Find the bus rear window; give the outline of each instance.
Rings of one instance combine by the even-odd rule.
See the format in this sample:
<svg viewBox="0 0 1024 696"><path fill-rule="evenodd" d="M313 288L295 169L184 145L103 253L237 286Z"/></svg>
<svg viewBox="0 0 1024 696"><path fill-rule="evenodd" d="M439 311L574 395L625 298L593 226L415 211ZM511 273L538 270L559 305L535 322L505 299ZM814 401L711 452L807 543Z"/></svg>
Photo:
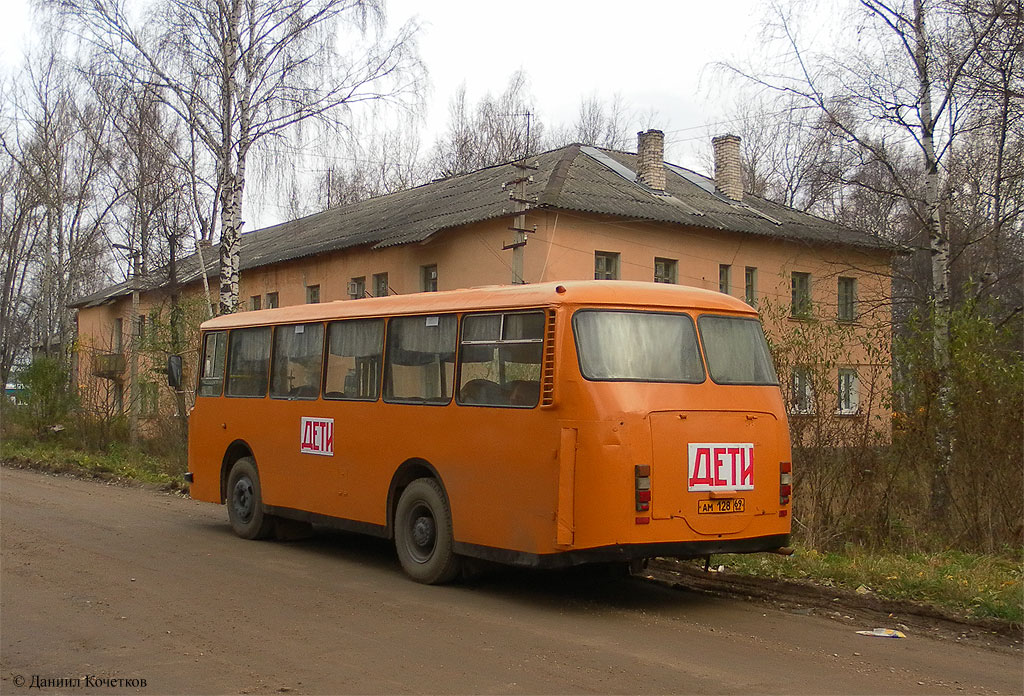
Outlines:
<svg viewBox="0 0 1024 696"><path fill-rule="evenodd" d="M687 314L628 311L580 310L572 317L580 367L585 379L602 381L635 381L699 383L704 381L705 374L698 347L693 320Z"/></svg>
<svg viewBox="0 0 1024 696"><path fill-rule="evenodd" d="M777 379L762 327L758 319L748 318L704 315L699 318L698 322L711 377L717 384L776 385Z"/></svg>

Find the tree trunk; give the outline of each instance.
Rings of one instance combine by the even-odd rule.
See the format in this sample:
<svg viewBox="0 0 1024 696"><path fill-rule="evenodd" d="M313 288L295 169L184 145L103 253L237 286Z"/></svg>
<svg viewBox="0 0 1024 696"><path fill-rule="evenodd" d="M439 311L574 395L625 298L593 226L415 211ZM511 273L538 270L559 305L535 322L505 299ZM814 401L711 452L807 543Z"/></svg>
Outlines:
<svg viewBox="0 0 1024 696"><path fill-rule="evenodd" d="M938 522L946 513L950 498L948 474L952 463L953 447L952 433L953 417L950 365L950 295L949 291L950 263L949 242L940 213L940 192L938 166L934 142L935 119L933 111L924 0L914 0L915 59L920 88L919 109L922 130L921 137L926 180L925 202L932 272L932 308L931 315L933 366L936 377L937 418L933 422L937 462L933 472L929 511L932 522Z"/></svg>

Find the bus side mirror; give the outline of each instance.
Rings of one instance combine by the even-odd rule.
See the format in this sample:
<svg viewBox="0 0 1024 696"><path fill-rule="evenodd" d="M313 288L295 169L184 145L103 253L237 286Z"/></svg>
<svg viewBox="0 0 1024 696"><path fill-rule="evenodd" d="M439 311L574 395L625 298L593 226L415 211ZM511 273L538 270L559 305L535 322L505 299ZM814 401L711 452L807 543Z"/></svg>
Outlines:
<svg viewBox="0 0 1024 696"><path fill-rule="evenodd" d="M168 385L176 390L180 390L182 381L182 357L179 355L169 355L167 363L167 371Z"/></svg>

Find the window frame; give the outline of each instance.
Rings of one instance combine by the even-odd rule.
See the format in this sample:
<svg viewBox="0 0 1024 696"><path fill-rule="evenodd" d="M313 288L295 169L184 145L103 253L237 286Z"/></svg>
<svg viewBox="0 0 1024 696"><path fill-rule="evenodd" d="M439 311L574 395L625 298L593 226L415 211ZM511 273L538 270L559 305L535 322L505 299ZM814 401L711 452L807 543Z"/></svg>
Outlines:
<svg viewBox="0 0 1024 696"><path fill-rule="evenodd" d="M536 409L542 404L541 392L544 379L545 347L549 318L544 308L529 308L503 311L490 311L472 312L461 315L459 321L454 392L455 402L458 406L491 408ZM534 345L538 343L541 347L540 373L537 380L538 386L537 400L533 405L468 403L461 401L463 355L463 346ZM543 320L543 328L539 339L504 339L505 317L511 315L540 314ZM481 317L496 316L501 317L497 340L464 340L464 323L467 318Z"/></svg>
<svg viewBox="0 0 1024 696"><path fill-rule="evenodd" d="M372 275L373 283L373 297L387 297L390 293L389 275L387 271L382 273L376 273ZM383 280L383 294L380 293L380 284Z"/></svg>
<svg viewBox="0 0 1024 696"><path fill-rule="evenodd" d="M438 292L438 268L437 264L429 264L421 266L421 291L426 292Z"/></svg>
<svg viewBox="0 0 1024 696"><path fill-rule="evenodd" d="M594 255L594 280L616 280L620 279L621 255L619 252L614 252L595 250ZM603 271L604 277L599 277L598 262L599 259L611 264L610 270L607 268Z"/></svg>
<svg viewBox="0 0 1024 696"><path fill-rule="evenodd" d="M757 307L757 267L745 266L744 283L744 299L747 304L752 307Z"/></svg>
<svg viewBox="0 0 1024 696"><path fill-rule="evenodd" d="M262 296L258 294L249 297L249 311L258 311L262 309Z"/></svg>
<svg viewBox="0 0 1024 696"><path fill-rule="evenodd" d="M385 368L385 358L389 328L389 318L381 317L353 317L344 319L330 320L325 323L324 344L324 352L322 366L321 399L328 401L355 401L369 403L381 401L383 397L383 383ZM380 369L375 381L376 387L376 395L372 397L342 397L328 396L327 385L328 363L331 354L330 350L331 326L353 322L370 322L377 321L382 323L380 353Z"/></svg>
<svg viewBox="0 0 1024 696"><path fill-rule="evenodd" d="M813 368L809 365L795 365L791 368L790 375L790 393L791 397L790 404L789 413L793 415L815 415L815 395L813 375ZM805 408L798 408L798 376L803 378L803 388L802 393L806 395L806 404Z"/></svg>
<svg viewBox="0 0 1024 696"><path fill-rule="evenodd" d="M837 280L837 321L842 322L851 323L857 321L857 317L856 278L847 276L840 276ZM848 286L848 296L844 303L844 285Z"/></svg>
<svg viewBox="0 0 1024 696"><path fill-rule="evenodd" d="M697 334L700 345L701 355L708 378L715 384L721 386L745 386L768 387L778 387L780 383L774 363L774 359L768 347L763 325L757 317L751 316L705 313L697 316ZM720 318L752 322L756 323L765 337L765 347L770 367L775 376L775 382L746 382L718 381L712 373L710 362L701 323L706 318L716 319Z"/></svg>
<svg viewBox="0 0 1024 696"><path fill-rule="evenodd" d="M678 260L665 257L654 257L654 278L653 282L667 284L678 284ZM663 265L663 274L659 280L658 267L659 263Z"/></svg>
<svg viewBox="0 0 1024 696"><path fill-rule="evenodd" d="M732 277L731 272L732 264L719 264L719 292L727 295L731 295L731 283Z"/></svg>
<svg viewBox="0 0 1024 696"><path fill-rule="evenodd" d="M813 318L812 281L810 272L791 271L791 297L790 318L806 320Z"/></svg>
<svg viewBox="0 0 1024 696"><path fill-rule="evenodd" d="M380 398L383 403L401 405L424 406L447 406L453 403L456 392L455 386L458 379L458 353L460 324L458 312L439 312L437 313L413 314L405 314L388 317L384 340L384 352L382 361ZM392 325L396 320L417 319L426 319L430 317L438 317L439 321L443 317L452 316L455 320L455 328L453 350L451 392L445 401L421 401L397 399L394 397L388 398L387 390L392 340L394 333Z"/></svg>
<svg viewBox="0 0 1024 696"><path fill-rule="evenodd" d="M859 415L860 411L860 396L859 383L860 385L859 373L856 368L850 367L840 367L837 371L837 404L836 411L837 415L850 416ZM844 377L850 378L849 389L850 407L844 408L843 404L844 390Z"/></svg>
<svg viewBox="0 0 1024 696"><path fill-rule="evenodd" d="M319 304L321 301L321 288L320 284L306 285L306 304Z"/></svg>
<svg viewBox="0 0 1024 696"><path fill-rule="evenodd" d="M312 401L319 400L323 394L324 372L324 354L326 338L326 329L324 321L313 321L311 322L295 322L273 325L273 332L271 340L271 351L267 394L269 398L281 401ZM275 367L278 348L277 344L279 332L283 329L300 325L304 327L315 326L321 326L320 367L319 378L313 382L317 389L317 394L313 396L274 395L274 386Z"/></svg>
<svg viewBox="0 0 1024 696"><path fill-rule="evenodd" d="M276 291L266 293L265 300L265 304L267 309L279 308L279 293Z"/></svg>
<svg viewBox="0 0 1024 696"><path fill-rule="evenodd" d="M588 382L601 383L613 383L618 382L660 384L705 384L709 378L707 366L696 323L692 315L687 312L656 311L616 308L583 307L574 311L571 318L571 325L578 369L581 376ZM591 312L608 312L624 314L631 314L683 316L689 319L694 333L694 339L697 345L697 352L703 376L700 381L690 381L658 379L612 378L601 379L588 376L583 368L582 355L579 342L579 333L576 327L577 315Z"/></svg>
<svg viewBox="0 0 1024 696"><path fill-rule="evenodd" d="M366 297L366 276L351 277L348 286L349 289L355 283L360 290L359 293L348 292L349 299L355 300L358 299L362 299Z"/></svg>
<svg viewBox="0 0 1024 696"><path fill-rule="evenodd" d="M196 393L197 397L208 397L215 398L222 397L224 394L227 371L227 330L216 330L204 332L202 339L202 351L200 355ZM205 376L206 359L205 361L209 340L215 336L219 336L223 337L223 358L222 371L218 383L218 388L216 393L204 393L204 386L203 379L210 379Z"/></svg>
<svg viewBox="0 0 1024 696"><path fill-rule="evenodd" d="M273 340L274 336L273 325L258 326L232 328L227 332L227 342L225 360L225 368L223 394L225 398L262 399L267 399L269 394L271 365L273 358ZM231 382L231 362L233 351L231 338L236 332L269 330L270 336L268 356L266 362L266 368L264 388L262 395L250 394L229 394L228 387Z"/></svg>

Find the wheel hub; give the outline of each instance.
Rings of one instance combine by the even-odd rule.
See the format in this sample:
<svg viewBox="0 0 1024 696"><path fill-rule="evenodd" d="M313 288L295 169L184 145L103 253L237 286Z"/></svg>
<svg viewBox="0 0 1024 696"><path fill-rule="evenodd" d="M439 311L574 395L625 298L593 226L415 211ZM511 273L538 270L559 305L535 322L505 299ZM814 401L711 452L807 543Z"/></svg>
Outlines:
<svg viewBox="0 0 1024 696"><path fill-rule="evenodd" d="M412 538L415 544L422 549L427 549L433 545L436 532L435 523L432 517L426 515L422 515L416 518L412 526Z"/></svg>
<svg viewBox="0 0 1024 696"><path fill-rule="evenodd" d="M236 514L242 521L246 521L251 517L253 510L253 489L251 481L245 477L237 481L233 490L232 505Z"/></svg>

